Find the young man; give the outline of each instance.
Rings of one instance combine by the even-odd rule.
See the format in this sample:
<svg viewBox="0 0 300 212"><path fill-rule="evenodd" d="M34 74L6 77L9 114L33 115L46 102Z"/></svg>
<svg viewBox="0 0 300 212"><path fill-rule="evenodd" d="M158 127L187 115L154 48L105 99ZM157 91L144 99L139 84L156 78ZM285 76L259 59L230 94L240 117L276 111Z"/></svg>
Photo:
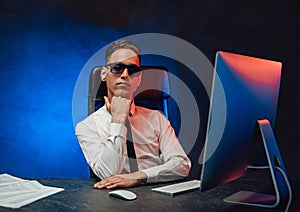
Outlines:
<svg viewBox="0 0 300 212"><path fill-rule="evenodd" d="M138 87L141 81L142 74L140 70L140 51L138 47L131 42L124 40L119 40L110 45L106 51L106 64L101 71L101 79L106 82L107 88L107 95L105 98L105 105L76 126L76 135L88 164L96 175L102 180L94 185L94 188L105 188L109 189L119 187L128 187L140 185L149 182L157 182L168 181L182 178L188 176L191 164L189 159L182 148L169 122L159 111L151 110L141 107L135 106L133 99L133 94ZM136 159L129 159L128 155L131 151L127 142L129 134L132 135L134 149Z"/></svg>

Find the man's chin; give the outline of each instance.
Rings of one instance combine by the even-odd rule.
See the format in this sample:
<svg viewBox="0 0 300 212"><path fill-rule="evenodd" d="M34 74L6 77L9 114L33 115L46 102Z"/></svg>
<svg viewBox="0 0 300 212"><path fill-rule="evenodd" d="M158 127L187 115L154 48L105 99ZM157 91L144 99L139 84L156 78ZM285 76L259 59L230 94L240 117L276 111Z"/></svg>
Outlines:
<svg viewBox="0 0 300 212"><path fill-rule="evenodd" d="M130 90L126 89L124 89L120 88L116 90L114 94L114 96L117 96L128 99L132 99L132 94Z"/></svg>

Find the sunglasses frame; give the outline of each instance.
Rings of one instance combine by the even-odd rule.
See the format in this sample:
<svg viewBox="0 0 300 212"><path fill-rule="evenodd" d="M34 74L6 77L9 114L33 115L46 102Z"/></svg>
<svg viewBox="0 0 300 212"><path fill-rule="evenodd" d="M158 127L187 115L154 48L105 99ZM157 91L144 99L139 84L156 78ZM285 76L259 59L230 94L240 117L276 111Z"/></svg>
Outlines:
<svg viewBox="0 0 300 212"><path fill-rule="evenodd" d="M110 63L105 65L107 68L108 66L111 73L117 75L121 75L127 68L128 73L130 77L139 77L141 73L142 69L142 68L135 64L129 64L129 65L119 62L115 62L117 63ZM118 66L121 70L122 71L113 71L114 68Z"/></svg>

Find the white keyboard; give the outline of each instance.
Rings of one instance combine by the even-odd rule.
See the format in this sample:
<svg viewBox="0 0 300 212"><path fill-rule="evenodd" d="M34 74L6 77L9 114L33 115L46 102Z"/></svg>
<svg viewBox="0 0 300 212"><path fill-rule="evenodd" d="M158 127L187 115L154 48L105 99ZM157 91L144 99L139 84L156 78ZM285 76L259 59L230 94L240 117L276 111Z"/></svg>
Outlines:
<svg viewBox="0 0 300 212"><path fill-rule="evenodd" d="M198 180L192 180L188 181L165 186L154 188L150 189L153 191L162 193L167 194L173 196L191 191L199 190L200 186L200 181Z"/></svg>

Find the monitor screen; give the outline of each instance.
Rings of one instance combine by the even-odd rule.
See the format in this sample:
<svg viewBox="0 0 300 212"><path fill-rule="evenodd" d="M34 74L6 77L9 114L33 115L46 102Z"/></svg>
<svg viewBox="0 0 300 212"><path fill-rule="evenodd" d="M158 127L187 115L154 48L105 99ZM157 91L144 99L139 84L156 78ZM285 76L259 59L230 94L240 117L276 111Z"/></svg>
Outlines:
<svg viewBox="0 0 300 212"><path fill-rule="evenodd" d="M204 152L202 159L203 166L201 174L201 192L216 186L233 180L244 175L248 161L247 153L251 143L257 120L268 119L274 129L275 122L280 83L282 64L279 62L247 56L226 52L220 51L216 53L215 70L213 81L211 100Z"/></svg>

